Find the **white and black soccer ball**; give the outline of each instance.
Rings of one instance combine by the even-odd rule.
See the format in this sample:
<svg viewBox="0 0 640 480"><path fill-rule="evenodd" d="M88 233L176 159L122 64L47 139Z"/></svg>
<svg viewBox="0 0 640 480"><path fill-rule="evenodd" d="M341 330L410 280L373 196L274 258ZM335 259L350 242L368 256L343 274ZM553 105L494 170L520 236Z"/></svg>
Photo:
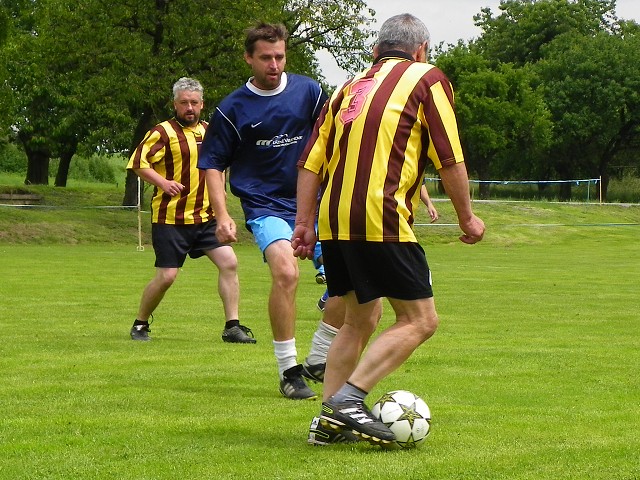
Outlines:
<svg viewBox="0 0 640 480"><path fill-rule="evenodd" d="M403 390L397 390L386 393L376 402L371 410L372 414L388 427L395 434L397 447L405 448L415 448L423 443L430 431L431 414L430 409L423 399L411 392Z"/></svg>

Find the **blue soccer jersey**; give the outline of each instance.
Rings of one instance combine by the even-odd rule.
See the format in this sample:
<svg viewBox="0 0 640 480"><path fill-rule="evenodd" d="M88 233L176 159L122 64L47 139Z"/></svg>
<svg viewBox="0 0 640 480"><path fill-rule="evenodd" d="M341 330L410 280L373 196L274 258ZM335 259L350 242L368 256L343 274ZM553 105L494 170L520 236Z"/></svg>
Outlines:
<svg viewBox="0 0 640 480"><path fill-rule="evenodd" d="M229 180L231 192L240 198L246 221L267 215L294 221L296 212L297 163L327 96L317 82L305 76L282 73L280 86L274 90L267 91L256 88L250 81L223 99L212 115L200 152L198 164L199 169L212 169L223 171L229 168Z"/></svg>

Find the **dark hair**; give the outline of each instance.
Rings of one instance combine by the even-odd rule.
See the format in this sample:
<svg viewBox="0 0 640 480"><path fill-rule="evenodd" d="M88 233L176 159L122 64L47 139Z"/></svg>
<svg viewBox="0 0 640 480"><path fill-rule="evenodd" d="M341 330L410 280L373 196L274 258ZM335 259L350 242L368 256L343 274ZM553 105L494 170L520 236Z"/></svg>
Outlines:
<svg viewBox="0 0 640 480"><path fill-rule="evenodd" d="M255 44L258 40L262 40L274 43L278 41L284 41L286 42L289 36L288 32L285 26L281 24L270 24L262 22L246 31L245 48L245 52L250 55L252 55L255 49Z"/></svg>

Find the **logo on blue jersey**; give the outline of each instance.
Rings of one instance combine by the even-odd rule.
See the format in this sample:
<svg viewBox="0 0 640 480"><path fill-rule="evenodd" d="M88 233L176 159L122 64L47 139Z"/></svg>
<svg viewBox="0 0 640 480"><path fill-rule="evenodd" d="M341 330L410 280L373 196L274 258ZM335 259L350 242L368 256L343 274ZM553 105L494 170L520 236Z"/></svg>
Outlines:
<svg viewBox="0 0 640 480"><path fill-rule="evenodd" d="M304 136L297 136L291 137L287 134L281 134L283 135L278 135L268 140L256 140L256 146L263 147L269 147L276 148L285 147L296 144L302 140Z"/></svg>

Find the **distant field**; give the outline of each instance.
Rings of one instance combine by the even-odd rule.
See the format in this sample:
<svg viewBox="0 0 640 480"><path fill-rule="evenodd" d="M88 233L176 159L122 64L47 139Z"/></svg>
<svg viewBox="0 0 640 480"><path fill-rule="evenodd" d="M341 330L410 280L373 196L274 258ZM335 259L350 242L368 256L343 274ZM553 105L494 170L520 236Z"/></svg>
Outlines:
<svg viewBox="0 0 640 480"><path fill-rule="evenodd" d="M121 208L122 191L112 186L108 188L103 185L90 186L81 185L64 188L41 187L32 189L43 196L42 206L20 208L0 206L0 244L55 244L88 245L97 243L134 245L138 243L138 213L136 208ZM484 220L489 228L486 236L496 244L506 245L548 242L551 236L565 236L582 235L585 226L624 224L640 224L640 204L618 204L534 202L474 201L474 209ZM455 241L457 229L455 213L448 199L435 198L435 203L440 213L440 219L436 224L427 226L428 218L425 207L421 206L416 216L416 232L421 241L428 243L447 243ZM238 224L239 240L243 243L253 243L252 237L245 228L242 213L237 199L230 194L228 201L230 211ZM150 189L146 189L145 208L140 217L143 244L149 244L150 216L148 209Z"/></svg>
<svg viewBox="0 0 640 480"><path fill-rule="evenodd" d="M640 365L638 299L640 244L639 207L535 203L474 205L489 227L484 242L474 246L461 245L448 202L437 202L442 217L437 226L416 226L433 272L436 303L442 320L439 330L406 364L375 388L368 401L391 389L408 389L423 396L433 411L432 433L421 450L388 453L364 444L315 448L305 444L309 422L319 409L319 402L292 402L279 396L266 307L270 277L248 235L236 248L240 261L242 320L257 334L257 346L223 344L221 306L214 289L215 271L205 260L189 261L156 313L151 342L137 345L127 337L142 288L152 275L153 253L148 244L148 214L143 216L145 251L137 252L137 213L90 208L34 209L0 208L0 346L0 479L296 479L341 478L386 479L640 479L640 393L637 378ZM313 281L313 268L305 261L299 288L297 342L300 361L307 354L311 337L320 316L314 305L323 290ZM393 322L391 309L386 305L381 329Z"/></svg>

